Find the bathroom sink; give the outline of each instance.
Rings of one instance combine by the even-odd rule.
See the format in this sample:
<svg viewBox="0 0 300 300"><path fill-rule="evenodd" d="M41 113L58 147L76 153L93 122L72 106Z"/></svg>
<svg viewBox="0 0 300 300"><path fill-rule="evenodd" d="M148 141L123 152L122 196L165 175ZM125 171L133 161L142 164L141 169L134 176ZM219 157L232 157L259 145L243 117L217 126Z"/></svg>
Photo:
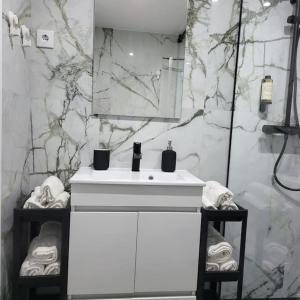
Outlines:
<svg viewBox="0 0 300 300"><path fill-rule="evenodd" d="M72 195L71 200L71 205L73 209L80 208L102 207L147 207L200 208L203 187L205 183L189 172L185 170L178 170L173 173L165 173L160 170L143 169L139 172L133 172L129 169L120 169L114 168L104 171L97 171L88 167L83 167L70 179Z"/></svg>
<svg viewBox="0 0 300 300"><path fill-rule="evenodd" d="M124 169L114 168L104 171L97 171L90 168L81 168L70 180L70 184L78 183L101 184L110 184L133 185L159 185L192 186L204 186L204 182L199 179L186 170L178 170L173 173L166 173L156 169L144 169L139 172L133 172L129 169Z"/></svg>

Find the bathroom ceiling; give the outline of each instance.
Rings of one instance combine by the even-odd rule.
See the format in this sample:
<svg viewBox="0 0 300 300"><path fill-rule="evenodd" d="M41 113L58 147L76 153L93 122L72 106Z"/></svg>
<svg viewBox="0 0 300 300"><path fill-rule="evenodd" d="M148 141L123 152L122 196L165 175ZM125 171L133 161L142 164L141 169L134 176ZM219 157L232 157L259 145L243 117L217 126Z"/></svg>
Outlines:
<svg viewBox="0 0 300 300"><path fill-rule="evenodd" d="M95 0L95 25L98 27L111 28L119 30L123 30L145 32L164 34L180 34L186 29L187 17L188 0Z"/></svg>

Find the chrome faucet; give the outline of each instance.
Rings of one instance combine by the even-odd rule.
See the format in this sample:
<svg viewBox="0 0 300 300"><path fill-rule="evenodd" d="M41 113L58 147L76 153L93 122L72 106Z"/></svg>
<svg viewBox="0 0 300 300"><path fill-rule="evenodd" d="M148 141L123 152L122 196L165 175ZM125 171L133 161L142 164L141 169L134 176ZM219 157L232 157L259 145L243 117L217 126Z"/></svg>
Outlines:
<svg viewBox="0 0 300 300"><path fill-rule="evenodd" d="M137 143L135 142L133 146L133 152L132 167L132 171L135 172L139 172L140 170L140 161L142 158L141 147L141 143Z"/></svg>

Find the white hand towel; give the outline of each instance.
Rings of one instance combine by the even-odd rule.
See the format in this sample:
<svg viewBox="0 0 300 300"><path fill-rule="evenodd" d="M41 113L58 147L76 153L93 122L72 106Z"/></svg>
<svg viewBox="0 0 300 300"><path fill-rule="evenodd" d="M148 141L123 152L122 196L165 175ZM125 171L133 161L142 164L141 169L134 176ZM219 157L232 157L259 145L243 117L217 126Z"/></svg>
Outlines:
<svg viewBox="0 0 300 300"><path fill-rule="evenodd" d="M233 250L232 246L227 242L225 240L223 236L216 230L211 226L209 226L208 233L208 239L207 262L222 263L227 261L231 258Z"/></svg>
<svg viewBox="0 0 300 300"><path fill-rule="evenodd" d="M44 265L34 262L28 257L26 257L21 267L20 274L20 276L40 276L44 275Z"/></svg>
<svg viewBox="0 0 300 300"><path fill-rule="evenodd" d="M47 205L47 208L66 208L68 204L68 201L70 197L70 194L67 192L63 192L56 197L55 201Z"/></svg>
<svg viewBox="0 0 300 300"><path fill-rule="evenodd" d="M233 198L233 193L228 189L219 183L215 181L210 181L206 182L206 185L203 190L204 195L211 201L214 206L219 207L221 206L223 202L234 199Z"/></svg>
<svg viewBox="0 0 300 300"><path fill-rule="evenodd" d="M208 262L206 264L206 271L219 271L219 265L218 263Z"/></svg>
<svg viewBox="0 0 300 300"><path fill-rule="evenodd" d="M206 195L203 195L202 198L202 204L204 208L209 209L217 210L217 207L210 201Z"/></svg>
<svg viewBox="0 0 300 300"><path fill-rule="evenodd" d="M60 179L58 177L54 176L51 176L45 180L41 187L42 191L41 199L40 202L44 205L46 206L47 205L50 203L54 202L56 197L60 194L64 192L64 186Z"/></svg>
<svg viewBox="0 0 300 300"><path fill-rule="evenodd" d="M220 271L237 271L238 267L237 262L233 259L231 259L225 262L220 264Z"/></svg>
<svg viewBox="0 0 300 300"><path fill-rule="evenodd" d="M44 271L44 275L59 275L60 273L60 262L57 262L50 264L46 266Z"/></svg>
<svg viewBox="0 0 300 300"><path fill-rule="evenodd" d="M42 194L42 188L39 186L37 186L37 188L36 186L34 190L31 194L31 196L35 196L39 199L41 198Z"/></svg>
<svg viewBox="0 0 300 300"><path fill-rule="evenodd" d="M38 196L32 195L25 203L23 207L25 209L41 209L45 208L40 202L38 198L36 197Z"/></svg>
<svg viewBox="0 0 300 300"><path fill-rule="evenodd" d="M57 261L59 257L58 243L57 239L53 236L48 236L41 238L42 237L37 237L33 239L31 244L29 248L29 252L30 258L33 262L41 264L48 264L53 263Z"/></svg>
<svg viewBox="0 0 300 300"><path fill-rule="evenodd" d="M221 206L220 207L221 210L237 210L239 209L237 205L231 200L231 201L229 200L224 202L223 202Z"/></svg>
<svg viewBox="0 0 300 300"><path fill-rule="evenodd" d="M58 261L60 254L61 247L61 243L60 224L56 222L48 222L43 224L41 228L40 235L32 240L28 252L33 262L44 264L50 264Z"/></svg>

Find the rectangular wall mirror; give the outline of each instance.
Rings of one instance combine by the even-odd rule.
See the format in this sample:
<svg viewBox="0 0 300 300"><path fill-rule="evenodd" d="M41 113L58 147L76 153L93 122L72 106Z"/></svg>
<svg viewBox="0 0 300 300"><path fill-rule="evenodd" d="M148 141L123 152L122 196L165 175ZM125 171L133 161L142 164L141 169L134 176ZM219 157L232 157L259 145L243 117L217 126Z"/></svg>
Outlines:
<svg viewBox="0 0 300 300"><path fill-rule="evenodd" d="M187 23L188 0L95 0L93 80L93 114L104 115L159 118L169 118L176 119L181 117L181 112L184 72L185 46L185 35Z"/></svg>

